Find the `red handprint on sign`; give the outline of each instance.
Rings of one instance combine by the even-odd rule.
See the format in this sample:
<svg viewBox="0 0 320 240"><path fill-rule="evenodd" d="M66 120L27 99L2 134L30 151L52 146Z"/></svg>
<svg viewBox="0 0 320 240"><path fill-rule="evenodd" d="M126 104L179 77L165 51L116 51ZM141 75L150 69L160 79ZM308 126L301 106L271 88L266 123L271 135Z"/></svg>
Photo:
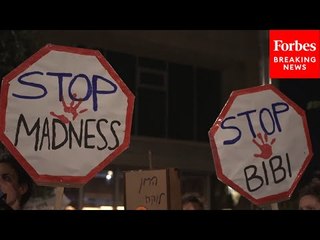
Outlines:
<svg viewBox="0 0 320 240"><path fill-rule="evenodd" d="M62 103L64 112L67 113L71 113L72 115L72 120L75 120L79 114L84 112L88 110L89 109L83 109L78 112L78 109L82 102L80 99L76 105L74 105L75 101L73 99L71 102L69 106L65 103L64 98L62 98ZM59 115L53 112L50 112L51 115L57 118L61 121L66 124L70 122L70 120L63 114L61 114ZM74 99L77 95L75 92L73 95Z"/></svg>
<svg viewBox="0 0 320 240"><path fill-rule="evenodd" d="M255 139L251 140L258 146L261 151L261 153L259 154L254 154L255 158L256 157L267 159L269 159L272 155L272 146L276 140L275 138L272 139L269 145L268 140L268 136L265 132L264 136L264 140L262 137L261 133L258 133L257 136L260 140L262 144L259 144Z"/></svg>

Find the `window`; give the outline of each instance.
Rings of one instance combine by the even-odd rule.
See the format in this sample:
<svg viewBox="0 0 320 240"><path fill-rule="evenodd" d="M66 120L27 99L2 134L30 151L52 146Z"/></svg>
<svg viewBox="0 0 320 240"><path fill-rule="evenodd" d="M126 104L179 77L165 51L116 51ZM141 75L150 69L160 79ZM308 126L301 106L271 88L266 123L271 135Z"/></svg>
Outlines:
<svg viewBox="0 0 320 240"><path fill-rule="evenodd" d="M204 141L208 141L208 132L214 122L219 114L220 110L220 76L219 72L201 68L198 68L196 72L196 117L197 115L196 124L196 140Z"/></svg>
<svg viewBox="0 0 320 240"><path fill-rule="evenodd" d="M167 136L168 113L167 108L167 68L165 62L144 58L139 58L138 64L137 75L136 95L137 99L137 109L136 107L137 115L135 121L138 135L166 138Z"/></svg>
<svg viewBox="0 0 320 240"><path fill-rule="evenodd" d="M169 126L169 138L186 140L190 140L194 139L194 125L195 121L194 110L194 84L193 67L186 65L175 64L171 63L173 64L169 64Z"/></svg>
<svg viewBox="0 0 320 240"><path fill-rule="evenodd" d="M135 103L132 128L132 134L144 136L167 138L185 140L208 141L208 131L214 122L220 111L220 83L221 79L220 72L209 69L201 68L194 66L168 62L149 58L141 57L119 52L100 50L101 52L135 96Z"/></svg>

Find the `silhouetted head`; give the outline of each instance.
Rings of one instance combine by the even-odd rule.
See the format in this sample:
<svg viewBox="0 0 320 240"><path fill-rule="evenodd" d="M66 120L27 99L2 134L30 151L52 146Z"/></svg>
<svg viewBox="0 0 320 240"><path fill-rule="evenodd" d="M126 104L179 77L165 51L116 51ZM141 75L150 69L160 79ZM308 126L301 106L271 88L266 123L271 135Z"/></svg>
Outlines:
<svg viewBox="0 0 320 240"><path fill-rule="evenodd" d="M182 210L203 210L204 208L203 202L202 202L198 196L194 195L187 195L182 198Z"/></svg>
<svg viewBox="0 0 320 240"><path fill-rule="evenodd" d="M300 190L299 195L299 209L304 210L320 210L320 182L319 178L313 178L310 183L306 185Z"/></svg>
<svg viewBox="0 0 320 240"><path fill-rule="evenodd" d="M8 206L9 206L13 209L21 209L29 199L31 195L33 188L33 181L27 173L13 157L13 156L6 151L0 151L0 190L4 195L4 199Z"/></svg>

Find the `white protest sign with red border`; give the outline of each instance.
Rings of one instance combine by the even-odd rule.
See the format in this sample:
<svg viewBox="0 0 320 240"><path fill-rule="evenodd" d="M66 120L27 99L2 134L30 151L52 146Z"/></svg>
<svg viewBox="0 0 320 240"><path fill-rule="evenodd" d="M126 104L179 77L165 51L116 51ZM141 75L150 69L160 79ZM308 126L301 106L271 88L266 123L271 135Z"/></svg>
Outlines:
<svg viewBox="0 0 320 240"><path fill-rule="evenodd" d="M266 85L235 91L232 93L226 104L215 122L209 131L210 143L214 161L217 177L223 182L228 185L255 204L259 205L276 202L290 198L305 169L313 156L311 142L305 114L304 110L283 94L275 87L271 85Z"/></svg>
<svg viewBox="0 0 320 240"><path fill-rule="evenodd" d="M0 131L0 139L28 172L38 184L84 184L93 177L129 146L134 102L134 96L116 72L99 51L55 45L47 45L36 53L3 78L1 90Z"/></svg>

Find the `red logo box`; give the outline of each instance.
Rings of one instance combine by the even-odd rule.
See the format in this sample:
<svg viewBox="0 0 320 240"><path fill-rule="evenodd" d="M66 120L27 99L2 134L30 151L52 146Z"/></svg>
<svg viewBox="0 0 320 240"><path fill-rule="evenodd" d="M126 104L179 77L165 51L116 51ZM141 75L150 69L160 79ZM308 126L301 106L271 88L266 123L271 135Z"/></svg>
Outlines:
<svg viewBox="0 0 320 240"><path fill-rule="evenodd" d="M319 65L320 55L319 47L320 41L320 30L269 30L269 59L270 77L271 79L280 78L320 78L320 63Z"/></svg>

